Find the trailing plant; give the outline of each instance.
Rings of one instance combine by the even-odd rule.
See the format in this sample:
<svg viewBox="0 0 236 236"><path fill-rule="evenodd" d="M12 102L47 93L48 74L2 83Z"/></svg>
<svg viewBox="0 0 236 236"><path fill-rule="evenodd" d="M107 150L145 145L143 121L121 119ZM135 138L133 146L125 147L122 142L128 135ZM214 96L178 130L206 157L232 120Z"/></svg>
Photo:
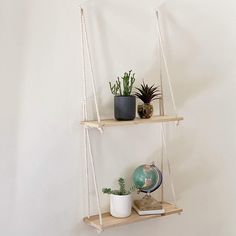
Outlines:
<svg viewBox="0 0 236 236"><path fill-rule="evenodd" d="M126 71L123 76L120 80L119 76L113 85L110 81L109 83L110 89L112 94L116 96L127 96L131 95L132 90L134 82L135 82L135 73L132 74L132 70L131 70L127 73ZM121 84L121 80L122 78L122 82ZM123 89L122 87L123 85Z"/></svg>
<svg viewBox="0 0 236 236"><path fill-rule="evenodd" d="M143 81L140 88L135 88L138 90L135 94L136 98L137 97L141 100L146 104L150 104L151 101L155 100L160 99L162 95L160 89L159 91L159 86L155 87L154 84L151 86L150 86Z"/></svg>
<svg viewBox="0 0 236 236"><path fill-rule="evenodd" d="M103 188L102 191L104 194L124 195L128 195L137 188L135 186L133 186L128 190L126 190L126 184L124 178L120 178L118 179L119 189L117 190L113 190L110 188Z"/></svg>

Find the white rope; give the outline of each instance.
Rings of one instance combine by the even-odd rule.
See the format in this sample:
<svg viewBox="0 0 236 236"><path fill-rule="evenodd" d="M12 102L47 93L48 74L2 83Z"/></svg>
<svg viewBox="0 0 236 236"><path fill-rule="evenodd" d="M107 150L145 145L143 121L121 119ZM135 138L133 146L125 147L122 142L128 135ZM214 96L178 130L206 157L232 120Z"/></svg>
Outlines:
<svg viewBox="0 0 236 236"><path fill-rule="evenodd" d="M90 162L93 176L93 180L95 189L97 205L98 209L99 219L100 226L101 225L103 224L102 217L100 201L98 190L97 180L96 175L95 168L94 164L92 151L91 148L91 143L88 129L86 129L87 138L88 142L88 147L90 158Z"/></svg>
<svg viewBox="0 0 236 236"><path fill-rule="evenodd" d="M163 178L162 182L161 191L161 202L165 201L164 200L164 149L163 138L162 131L160 132L161 146L161 170Z"/></svg>
<svg viewBox="0 0 236 236"><path fill-rule="evenodd" d="M162 36L161 31L160 23L159 18L160 18L158 10L156 10L157 24L157 30L159 39L159 43L162 57L161 58L163 59L164 65L166 72L168 84L171 96L173 106L176 117L177 117L178 114L175 100L172 86L171 82L170 75L169 71L165 54L164 49Z"/></svg>
<svg viewBox="0 0 236 236"><path fill-rule="evenodd" d="M86 132L86 128L84 128L84 138L85 136L84 140L85 152L84 154L85 158L84 162L85 166L85 176L86 180L85 182L86 186L85 187L86 191L84 192L86 192L87 204L87 216L89 219L91 214L90 207L90 203L89 186L89 180L88 175L89 177L88 166L87 149L87 143Z"/></svg>
<svg viewBox="0 0 236 236"><path fill-rule="evenodd" d="M176 195L174 187L173 179L172 174L170 162L168 156L166 143L166 139L164 127L164 125L162 122L161 126L161 130L163 145L163 147L165 151L165 155L167 162L168 169L170 180L172 194L173 196L174 203L177 207Z"/></svg>
<svg viewBox="0 0 236 236"><path fill-rule="evenodd" d="M88 167L87 148L89 152L89 153L92 172L94 185L95 189L97 205L98 209L99 217L100 224L102 225L102 218L100 202L98 190L97 182L94 164L92 152L91 147L91 143L89 134L88 130L85 126L84 128L84 132L85 158L86 182L87 188L86 193L87 197L87 201L88 219L90 216L90 203L89 184L88 171ZM84 33L86 33L84 17L83 13L83 9L81 7L81 34L82 52L83 72L83 97L84 95L83 102L83 119L86 120L88 119L87 106L87 94L86 90L87 90L86 76L85 69L86 71L85 60L85 53L84 46L85 42ZM97 107L96 93L94 93L95 102L96 109L98 116L98 120L100 123L100 118L99 113ZM89 53L89 48L87 44L87 50ZM95 86L94 88L94 92L95 92Z"/></svg>
<svg viewBox="0 0 236 236"><path fill-rule="evenodd" d="M85 65L85 59L84 40L84 30L82 18L82 8L81 11L81 46L82 50L83 76L83 95L84 97L82 105L83 113L83 120L87 120L87 116L86 99L86 84ZM89 179L88 166L87 149L87 145L86 130L84 126L84 144L85 150L84 155L85 179L85 183L87 204L87 216L89 219L90 215L90 204L89 185Z"/></svg>
<svg viewBox="0 0 236 236"><path fill-rule="evenodd" d="M160 70L159 68L160 76L160 84L161 98L159 100L159 110L160 116L164 116L164 99L163 84L162 68L162 54L160 49L159 51L159 55L160 59L159 66ZM160 41L158 37L159 49L160 47Z"/></svg>
<svg viewBox="0 0 236 236"><path fill-rule="evenodd" d="M159 100L159 106L160 106L159 110L160 112L160 116L164 116L165 112L164 111L164 99L163 84L162 70L161 55L160 57L160 82L161 98Z"/></svg>
<svg viewBox="0 0 236 236"><path fill-rule="evenodd" d="M162 85L162 65L161 61L163 60L164 66L166 73L168 85L170 92L171 97L174 110L176 116L177 118L178 114L175 100L172 86L171 82L170 75L164 50L162 34L161 32L160 19L159 11L157 10L156 9L157 25L157 29L159 41L160 53L160 73L161 87ZM174 201L174 204L177 205L176 196L173 180L170 162L168 156L166 143L166 139L164 125L162 122L161 127L162 152L161 155L161 169L163 174L164 168L164 156L166 157L168 169L170 180L171 189ZM161 198L163 202L164 196L164 187L162 186L161 194L162 194ZM179 122L177 122L178 126Z"/></svg>
<svg viewBox="0 0 236 236"><path fill-rule="evenodd" d="M90 49L88 37L87 28L86 22L83 9L81 7L81 18L84 25L84 29L85 37L86 47L88 56L88 60L90 68L91 77L92 87L94 98L96 113L98 122L100 123L101 120L99 111L97 98L96 94L95 83L94 75L92 63L92 59Z"/></svg>

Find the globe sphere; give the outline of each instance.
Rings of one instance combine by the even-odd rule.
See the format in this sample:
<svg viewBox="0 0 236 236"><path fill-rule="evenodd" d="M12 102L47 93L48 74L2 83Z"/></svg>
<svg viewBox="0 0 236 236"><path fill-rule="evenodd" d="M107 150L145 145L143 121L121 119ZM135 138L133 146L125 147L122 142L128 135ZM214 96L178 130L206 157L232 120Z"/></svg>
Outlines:
<svg viewBox="0 0 236 236"><path fill-rule="evenodd" d="M145 193L150 193L156 190L161 186L163 177L161 171L153 164L151 165L145 164L139 166L134 170L133 177L133 181L136 188Z"/></svg>

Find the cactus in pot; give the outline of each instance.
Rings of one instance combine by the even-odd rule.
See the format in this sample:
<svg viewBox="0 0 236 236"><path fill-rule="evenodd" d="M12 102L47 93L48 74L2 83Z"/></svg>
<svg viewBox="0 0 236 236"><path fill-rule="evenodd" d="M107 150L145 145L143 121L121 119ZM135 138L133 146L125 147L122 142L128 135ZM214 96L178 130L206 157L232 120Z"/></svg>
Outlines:
<svg viewBox="0 0 236 236"><path fill-rule="evenodd" d="M119 218L123 218L127 217L131 215L132 201L131 193L135 188L136 187L132 187L128 190L126 190L126 186L125 181L123 178L119 178L118 182L119 184L119 189L113 190L110 188L103 188L102 191L103 193L111 195L110 196L110 212L112 216Z"/></svg>
<svg viewBox="0 0 236 236"><path fill-rule="evenodd" d="M123 120L132 120L135 118L136 108L136 100L134 95L132 95L132 91L135 80L135 73L132 73L132 70L128 71L130 72L125 72L123 76L122 77L118 77L114 84L113 85L110 81L109 84L111 92L114 96L114 113L115 119L122 121Z"/></svg>

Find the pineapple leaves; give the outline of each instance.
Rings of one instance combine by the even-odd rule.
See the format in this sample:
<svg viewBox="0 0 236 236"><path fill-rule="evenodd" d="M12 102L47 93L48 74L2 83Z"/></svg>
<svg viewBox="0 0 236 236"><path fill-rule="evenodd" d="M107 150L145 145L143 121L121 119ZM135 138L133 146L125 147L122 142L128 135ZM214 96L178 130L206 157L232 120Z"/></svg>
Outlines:
<svg viewBox="0 0 236 236"><path fill-rule="evenodd" d="M158 85L156 88L155 84L154 84L150 86L143 81L140 88L135 88L137 89L137 93L136 91L135 96L137 97L145 103L148 104L152 101L155 100L160 99L162 95Z"/></svg>

